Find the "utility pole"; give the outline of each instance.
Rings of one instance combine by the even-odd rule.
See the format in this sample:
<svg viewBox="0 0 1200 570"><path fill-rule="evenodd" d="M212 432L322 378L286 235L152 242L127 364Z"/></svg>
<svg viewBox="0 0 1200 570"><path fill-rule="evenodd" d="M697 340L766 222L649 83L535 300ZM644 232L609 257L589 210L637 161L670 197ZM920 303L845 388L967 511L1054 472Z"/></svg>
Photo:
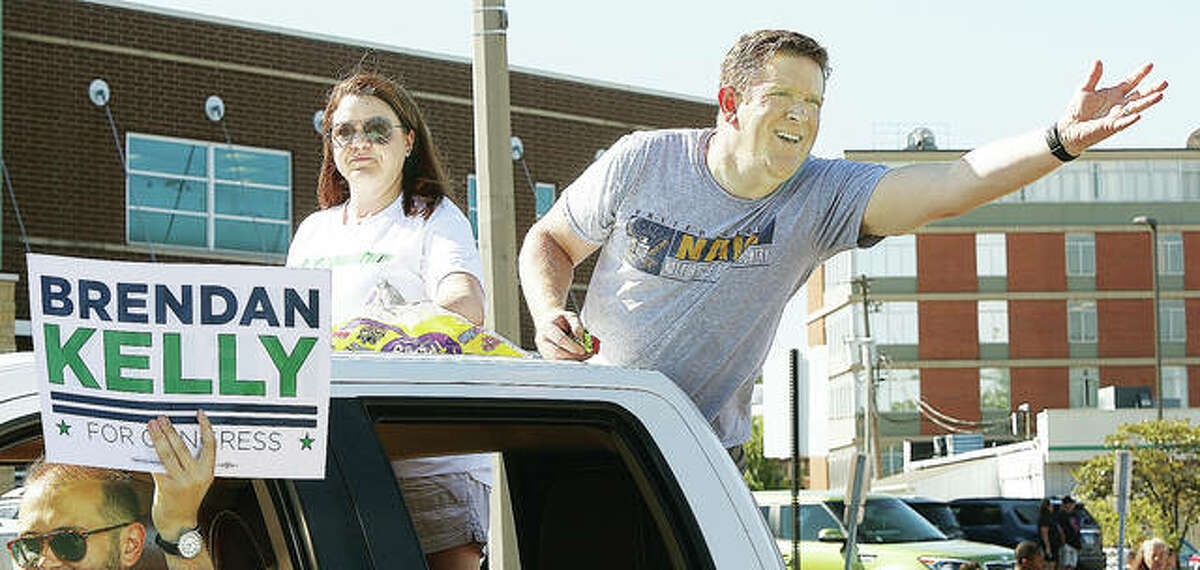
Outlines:
<svg viewBox="0 0 1200 570"><path fill-rule="evenodd" d="M504 0L473 0L473 95L475 156L478 214L478 235L484 274L485 326L510 339L520 339L519 301L518 297L513 179L506 32L508 21ZM503 458L497 453L493 458L494 488L490 498L490 567L496 570L520 569L514 520Z"/></svg>
<svg viewBox="0 0 1200 570"><path fill-rule="evenodd" d="M484 268L484 289L486 300L485 326L510 339L520 337L512 160L508 68L506 50L507 13L503 0L473 0L473 83L475 158L477 189L479 245Z"/></svg>
<svg viewBox="0 0 1200 570"><path fill-rule="evenodd" d="M863 323L865 341L860 346L867 401L864 423L864 435L866 451L871 463L872 472L878 477L882 475L880 468L879 432L878 415L876 399L876 387L878 379L878 368L872 348L876 345L871 336L870 317L869 280L865 274L857 277L852 282L857 288L862 297Z"/></svg>
<svg viewBox="0 0 1200 570"><path fill-rule="evenodd" d="M1134 224L1146 226L1150 233L1151 267L1153 298L1152 316L1155 364L1155 397L1157 412L1157 419L1161 421L1163 417L1163 388L1161 366L1161 347L1159 315L1160 307L1160 293L1158 279L1158 224L1155 218L1139 215L1130 220Z"/></svg>

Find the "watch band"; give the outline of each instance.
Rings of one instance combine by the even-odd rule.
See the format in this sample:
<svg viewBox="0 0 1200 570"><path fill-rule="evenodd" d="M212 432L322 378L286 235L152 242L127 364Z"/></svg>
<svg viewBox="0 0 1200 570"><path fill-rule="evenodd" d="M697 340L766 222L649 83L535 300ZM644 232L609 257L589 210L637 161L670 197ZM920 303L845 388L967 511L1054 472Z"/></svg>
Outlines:
<svg viewBox="0 0 1200 570"><path fill-rule="evenodd" d="M157 532L155 534L155 544L166 553L171 555L189 559L193 558L198 555L202 545L202 538L199 532L198 526L186 530L182 532L176 542L170 542L163 538L161 534Z"/></svg>
<svg viewBox="0 0 1200 570"><path fill-rule="evenodd" d="M1060 134L1057 127L1057 123L1052 123L1045 133L1046 142L1052 154L1062 162L1070 162L1078 157L1069 153L1064 147L1061 141Z"/></svg>

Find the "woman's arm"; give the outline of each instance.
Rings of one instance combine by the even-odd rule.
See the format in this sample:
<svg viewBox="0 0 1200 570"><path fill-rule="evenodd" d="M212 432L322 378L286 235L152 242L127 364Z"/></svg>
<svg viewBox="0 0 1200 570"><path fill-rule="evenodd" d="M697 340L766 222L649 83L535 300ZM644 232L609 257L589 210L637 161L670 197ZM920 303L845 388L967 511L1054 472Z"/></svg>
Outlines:
<svg viewBox="0 0 1200 570"><path fill-rule="evenodd" d="M433 301L439 306L450 311L457 313L476 325L482 325L484 320L484 295L481 284L473 275L463 272L456 272L446 275L438 284Z"/></svg>

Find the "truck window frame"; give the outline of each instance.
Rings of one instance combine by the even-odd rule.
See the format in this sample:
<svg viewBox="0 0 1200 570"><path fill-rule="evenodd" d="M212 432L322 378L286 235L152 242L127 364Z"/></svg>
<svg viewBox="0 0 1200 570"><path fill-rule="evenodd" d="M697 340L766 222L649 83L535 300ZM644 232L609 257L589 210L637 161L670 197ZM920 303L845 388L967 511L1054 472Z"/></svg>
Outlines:
<svg viewBox="0 0 1200 570"><path fill-rule="evenodd" d="M600 401L539 400L492 398L409 397L401 399L382 397L362 397L363 404L374 424L432 424L490 426L500 431L505 426L552 426L556 429L592 429L609 433L616 454L633 480L658 527L659 532L675 566L684 568L715 569L713 559L687 498L665 458L649 432L632 412L616 404ZM521 467L511 463L512 458L501 449L473 447L468 441L458 452L501 451L510 475Z"/></svg>

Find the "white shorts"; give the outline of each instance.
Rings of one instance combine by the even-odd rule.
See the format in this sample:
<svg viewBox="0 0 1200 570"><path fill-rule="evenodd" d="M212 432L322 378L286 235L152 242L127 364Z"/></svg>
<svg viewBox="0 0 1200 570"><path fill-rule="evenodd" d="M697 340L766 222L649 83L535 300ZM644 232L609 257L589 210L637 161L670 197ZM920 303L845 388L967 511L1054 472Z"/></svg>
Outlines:
<svg viewBox="0 0 1200 570"><path fill-rule="evenodd" d="M457 472L420 477L399 479L399 484L423 552L427 555L459 546L474 543L484 547L488 541L489 505L490 487L464 472Z"/></svg>

